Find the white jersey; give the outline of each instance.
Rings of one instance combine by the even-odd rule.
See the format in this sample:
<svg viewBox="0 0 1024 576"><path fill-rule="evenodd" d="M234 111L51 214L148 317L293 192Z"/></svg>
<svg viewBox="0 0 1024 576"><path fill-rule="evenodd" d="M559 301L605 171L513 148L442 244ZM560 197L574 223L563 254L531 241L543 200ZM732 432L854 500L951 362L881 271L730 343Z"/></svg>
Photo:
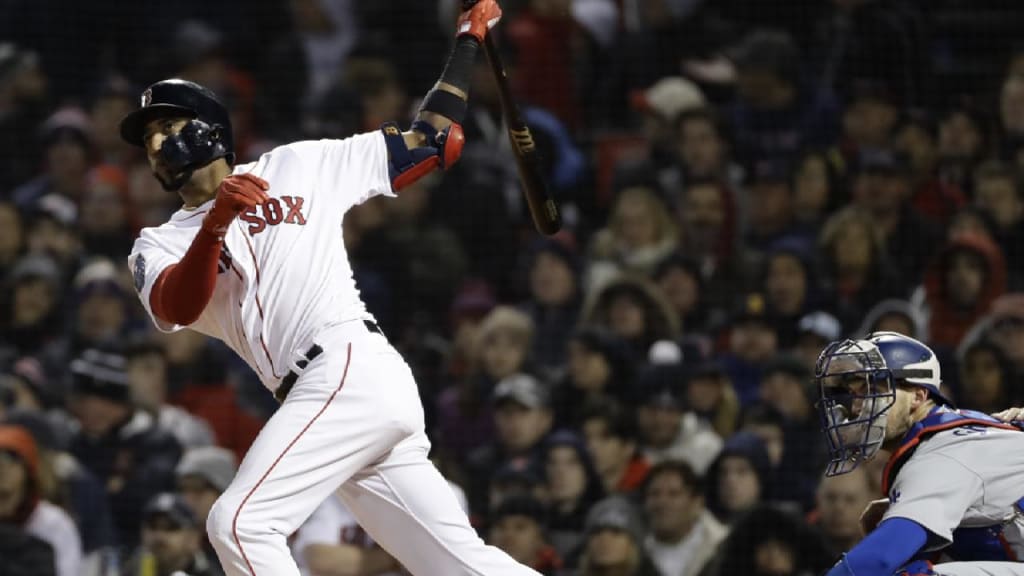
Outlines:
<svg viewBox="0 0 1024 576"><path fill-rule="evenodd" d="M376 544L360 525L357 520L337 494L331 494L313 513L292 537L290 543L292 554L303 576L311 575L305 556L305 551L308 546L316 544L333 545L347 544L365 548L374 548ZM399 572L389 572L382 576L399 576Z"/></svg>
<svg viewBox="0 0 1024 576"><path fill-rule="evenodd" d="M304 141L281 146L261 156L257 162L236 166L233 173L251 173L269 182L269 202L241 214L229 227L223 242L219 272L211 300L191 329L226 342L259 376L264 385L273 390L292 368L291 364L311 346L313 337L324 327L358 319L372 319L359 296L342 237L342 217L352 207L380 194L393 196L388 169L388 154L382 133L374 132L340 140ZM170 332L184 328L155 318L150 307L150 292L161 271L183 259L214 200L192 209L181 209L160 227L144 229L134 245L129 261L141 302L160 330Z"/></svg>
<svg viewBox="0 0 1024 576"><path fill-rule="evenodd" d="M1024 559L1024 512L1018 505L1024 498L1024 433L992 427L968 425L936 433L921 444L899 471L889 491L890 506L883 518L900 517L912 520L927 529L933 536L927 547L928 551L940 548L954 541L954 530L991 527L997 531L986 542L1004 551L1013 553L1017 559ZM956 533L957 545L971 546L973 552L982 542Z"/></svg>

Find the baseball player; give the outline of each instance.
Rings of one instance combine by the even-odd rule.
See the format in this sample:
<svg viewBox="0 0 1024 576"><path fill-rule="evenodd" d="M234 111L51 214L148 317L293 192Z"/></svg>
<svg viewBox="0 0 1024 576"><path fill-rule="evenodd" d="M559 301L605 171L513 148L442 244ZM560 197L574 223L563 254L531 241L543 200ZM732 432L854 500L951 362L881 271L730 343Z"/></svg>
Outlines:
<svg viewBox="0 0 1024 576"><path fill-rule="evenodd" d="M858 340L832 342L819 356L815 375L821 395L819 407L831 460L825 472L830 476L849 472L884 448L892 454L884 470L883 489L889 500L876 528L844 556L829 572L829 576L951 575L956 576L1024 574L1024 519L1024 435L1018 427L978 412L955 409L940 391L940 366L933 351L917 340L893 332L877 332ZM955 561L933 565L929 561L942 557ZM877 503L866 514L878 511Z"/></svg>
<svg viewBox="0 0 1024 576"><path fill-rule="evenodd" d="M213 506L207 522L208 533L227 575L299 576L288 549L287 538L336 489L371 537L415 575L537 575L478 538L446 482L429 460L421 403L410 368L386 339L360 299L342 239L342 218L348 209L376 195L390 196L434 169L448 167L458 159L463 141L461 127L474 59L488 29L497 23L502 13L495 0L482 0L460 15L455 46L437 85L428 93L411 130L403 133L394 123L385 123L380 131L340 140L304 141L278 147L249 164L235 165L229 112L208 89L177 79L152 84L143 94L141 107L123 119L120 133L126 141L144 148L155 176L167 190L178 192L185 205L163 225L142 230L128 259L142 303L160 330L173 331L186 327L222 340L242 357L281 402L241 463L236 477Z"/></svg>

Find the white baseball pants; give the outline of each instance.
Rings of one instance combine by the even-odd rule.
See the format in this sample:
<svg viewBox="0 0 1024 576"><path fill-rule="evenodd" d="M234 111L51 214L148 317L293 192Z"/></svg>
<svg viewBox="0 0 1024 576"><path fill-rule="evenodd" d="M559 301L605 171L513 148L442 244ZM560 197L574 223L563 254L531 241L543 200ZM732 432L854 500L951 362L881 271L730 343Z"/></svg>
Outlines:
<svg viewBox="0 0 1024 576"><path fill-rule="evenodd" d="M424 433L423 412L413 374L403 359L383 336L368 331L361 320L326 329L316 340L325 351L310 362L277 412L264 427L246 455L233 482L216 502L206 523L209 537L228 576L300 576L285 541L339 485L343 499L366 531L415 576L540 576L536 571L517 563L501 550L484 544L471 526L446 481L428 459L429 443Z"/></svg>

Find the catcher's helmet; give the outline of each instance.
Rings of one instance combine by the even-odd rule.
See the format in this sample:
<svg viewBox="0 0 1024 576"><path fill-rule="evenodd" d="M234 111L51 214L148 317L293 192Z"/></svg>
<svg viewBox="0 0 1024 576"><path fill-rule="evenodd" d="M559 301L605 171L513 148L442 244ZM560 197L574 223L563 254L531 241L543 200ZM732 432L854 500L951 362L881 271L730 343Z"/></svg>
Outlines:
<svg viewBox="0 0 1024 576"><path fill-rule="evenodd" d="M925 389L938 404L953 405L940 391L941 376L939 363L933 351L926 345L912 338L894 332L875 332L862 339L832 342L820 355L816 365L815 378L820 394L819 409L831 459L825 473L830 476L849 472L876 454L885 440L887 413L895 401L896 385L918 386Z"/></svg>
<svg viewBox="0 0 1024 576"><path fill-rule="evenodd" d="M140 108L130 113L120 122L120 136L128 143L140 147L144 146L143 138L146 124L158 118L174 116L185 116L202 121L212 129L218 130L223 150L222 156L230 163L234 164L234 144L230 116L226 107L212 91L196 83L179 79L169 79L152 84L142 94Z"/></svg>

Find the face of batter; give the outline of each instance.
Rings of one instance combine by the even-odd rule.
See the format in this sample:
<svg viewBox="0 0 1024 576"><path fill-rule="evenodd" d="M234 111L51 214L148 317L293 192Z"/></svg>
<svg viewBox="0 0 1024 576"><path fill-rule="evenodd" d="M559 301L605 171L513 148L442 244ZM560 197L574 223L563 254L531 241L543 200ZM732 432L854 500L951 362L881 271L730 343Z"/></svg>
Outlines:
<svg viewBox="0 0 1024 576"><path fill-rule="evenodd" d="M172 175L168 171L160 157L159 152L164 142L168 137L181 131L190 119L186 117L168 117L154 120L146 124L143 140L149 164L155 176L162 181L169 181Z"/></svg>
<svg viewBox="0 0 1024 576"><path fill-rule="evenodd" d="M154 176L164 185L173 181L173 176L159 154L162 144L171 136L180 132L191 119L187 117L179 116L156 119L146 124L143 140L148 160ZM224 158L218 158L212 162L194 170L186 183L177 191L187 207L195 207L213 198L221 181L231 173L231 167Z"/></svg>

